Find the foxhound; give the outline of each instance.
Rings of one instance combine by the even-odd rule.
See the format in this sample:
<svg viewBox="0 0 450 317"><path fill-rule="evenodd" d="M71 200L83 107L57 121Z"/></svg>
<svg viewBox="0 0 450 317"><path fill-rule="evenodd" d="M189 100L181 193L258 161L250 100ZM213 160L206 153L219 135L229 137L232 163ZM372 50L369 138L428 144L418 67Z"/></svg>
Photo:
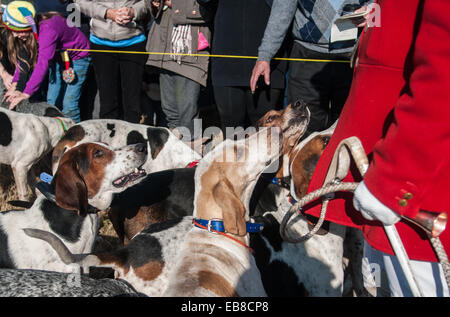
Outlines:
<svg viewBox="0 0 450 317"><path fill-rule="evenodd" d="M266 296L259 271L249 246L250 240L249 232L258 232L262 229L260 225L250 222L249 209L250 199L258 178L268 166L278 159L282 149L282 138L281 129L263 129L246 139L234 142L226 140L205 156L198 166L195 174L194 225L187 235L176 265L169 277L169 284L163 296L217 296L230 297L239 296L243 297Z"/></svg>
<svg viewBox="0 0 450 317"><path fill-rule="evenodd" d="M112 194L120 191L133 184L146 173L141 168L147 158L147 146L143 144L132 145L114 150L102 144L86 143L72 149L63 156L59 168L50 185L39 187L45 195L40 195L28 210L15 210L0 213L0 268L24 268L70 272L74 269L64 264L52 248L45 242L31 238L23 232L22 228L33 228L50 231L64 241L72 252L82 253L91 251L95 240L98 228L98 217L96 213L90 213L90 205L101 210L107 208L112 198Z"/></svg>
<svg viewBox="0 0 450 317"><path fill-rule="evenodd" d="M257 257L257 264L261 271L264 285L270 296L340 296L354 292L359 295L368 294L363 285L362 272L362 235L359 230L342 226L338 224L326 222L316 236L302 243L294 244L283 241L279 233L280 224L286 211L290 209L294 203L306 194L316 166L332 135L336 124L324 131L314 133L303 139L296 136L283 148L283 166L275 176L277 181L267 185L268 181L261 179L265 184L257 184L266 189L254 196L255 204L255 220L264 223L264 229L261 235L253 237L251 246L263 253L271 256ZM260 126L284 126L290 116L286 110L279 111L271 111L258 121ZM313 223L317 219L304 215L296 217L297 223L291 228L294 234L299 236L307 233L313 227ZM347 278L351 283L345 283Z"/></svg>
<svg viewBox="0 0 450 317"><path fill-rule="evenodd" d="M27 176L32 166L36 163L56 145L64 134L66 130L75 124L71 119L62 117L47 117L15 112L0 107L0 163L8 165L12 167L14 177L17 188L19 199L24 200L28 200L28 185ZM33 190L35 184L30 184Z"/></svg>
<svg viewBox="0 0 450 317"><path fill-rule="evenodd" d="M125 244L139 232L144 229L150 224L189 215L193 213L194 185L194 177L195 169L184 168L182 169L170 169L149 174L144 180L114 197L109 213L110 218L119 237ZM309 120L309 112L305 103L299 101L287 107L283 112L269 112L262 123L278 124L283 131L283 152L286 157L306 130ZM282 179L283 167L278 172L278 179ZM267 199L267 197L260 197L260 199ZM285 166L289 167L288 161Z"/></svg>
<svg viewBox="0 0 450 317"><path fill-rule="evenodd" d="M139 124L135 124L120 120L106 119L94 119L84 121L72 127L55 147L52 154L52 169L54 173L57 169L59 160L67 150L79 144L89 142L100 142L108 144L114 148L137 143L147 143L149 156L143 167L147 173L173 168L183 168L192 162L201 159L201 155L195 151L188 145L181 140L167 128L155 127Z"/></svg>

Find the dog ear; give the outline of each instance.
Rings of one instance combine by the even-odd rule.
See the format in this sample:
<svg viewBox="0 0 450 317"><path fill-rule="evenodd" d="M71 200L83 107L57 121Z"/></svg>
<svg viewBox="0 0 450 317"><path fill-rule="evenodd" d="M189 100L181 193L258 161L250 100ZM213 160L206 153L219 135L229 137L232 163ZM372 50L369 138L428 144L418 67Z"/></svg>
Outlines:
<svg viewBox="0 0 450 317"><path fill-rule="evenodd" d="M215 200L218 205L222 210L222 216L224 224L225 230L230 233L241 236L247 235L246 234L245 207L239 198L234 191L231 183L226 178L222 178L213 188L213 196Z"/></svg>
<svg viewBox="0 0 450 317"><path fill-rule="evenodd" d="M147 129L147 138L149 143L152 159L155 159L166 143L169 137L169 132L165 129L163 128L151 127Z"/></svg>
<svg viewBox="0 0 450 317"><path fill-rule="evenodd" d="M88 209L88 193L86 184L80 174L78 163L73 160L68 160L59 166L54 178L55 188L55 200L58 206L71 210L76 210L79 215L83 216L87 215Z"/></svg>
<svg viewBox="0 0 450 317"><path fill-rule="evenodd" d="M133 130L128 133L127 138L126 144L129 145L141 143L146 143L147 140L145 138L140 132Z"/></svg>

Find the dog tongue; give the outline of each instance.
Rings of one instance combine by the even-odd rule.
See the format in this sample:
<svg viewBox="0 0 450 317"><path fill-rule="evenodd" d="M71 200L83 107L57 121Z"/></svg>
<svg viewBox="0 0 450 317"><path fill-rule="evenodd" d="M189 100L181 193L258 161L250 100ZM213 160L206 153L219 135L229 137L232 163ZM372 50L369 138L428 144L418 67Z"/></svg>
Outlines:
<svg viewBox="0 0 450 317"><path fill-rule="evenodd" d="M136 168L134 171L134 172L119 178L117 180L113 181L113 185L117 187L121 187L125 186L128 182L132 181L138 178L146 175L146 174L145 170Z"/></svg>
<svg viewBox="0 0 450 317"><path fill-rule="evenodd" d="M117 187L121 187L126 183L128 182L129 175L125 175L127 176L124 176L114 181L113 184Z"/></svg>

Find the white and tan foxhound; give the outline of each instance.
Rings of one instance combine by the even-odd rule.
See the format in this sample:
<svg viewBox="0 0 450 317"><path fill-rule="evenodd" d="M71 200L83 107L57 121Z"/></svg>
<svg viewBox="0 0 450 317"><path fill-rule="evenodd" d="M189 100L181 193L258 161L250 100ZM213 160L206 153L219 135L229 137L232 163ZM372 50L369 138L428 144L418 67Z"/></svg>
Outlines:
<svg viewBox="0 0 450 317"><path fill-rule="evenodd" d="M91 252L98 229L98 217L96 213L89 213L89 205L101 209L108 207L112 194L120 191L131 185L145 174L141 167L147 159L147 148L145 144L132 145L114 150L102 144L86 143L72 149L63 156L59 168L50 185L43 187L44 195L40 195L35 201L31 208L24 210L15 210L0 213L0 268L24 268L70 272L71 268L64 264L53 249L46 242L31 238L24 233L22 229L27 228L32 228L50 231L63 240L71 251L77 253Z"/></svg>
<svg viewBox="0 0 450 317"><path fill-rule="evenodd" d="M175 268L169 277L169 284L163 296L204 296L243 297L266 296L259 271L249 246L250 241L249 232L258 232L262 229L260 225L250 222L249 203L254 188L259 177L267 167L279 158L282 148L282 139L281 128L271 129L266 128L245 139L234 142L228 140L220 144L199 163L195 174L194 225L187 235Z"/></svg>

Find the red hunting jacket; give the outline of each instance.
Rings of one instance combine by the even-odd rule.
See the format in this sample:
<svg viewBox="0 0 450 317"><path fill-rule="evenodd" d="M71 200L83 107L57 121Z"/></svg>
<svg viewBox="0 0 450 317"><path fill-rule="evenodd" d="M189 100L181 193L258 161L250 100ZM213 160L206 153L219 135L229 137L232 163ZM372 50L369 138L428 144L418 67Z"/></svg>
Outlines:
<svg viewBox="0 0 450 317"><path fill-rule="evenodd" d="M381 27L366 28L362 35L359 54L359 61L355 70L352 87L333 136L319 162L308 190L310 192L322 186L329 164L337 146L341 140L351 136L359 137L369 157L370 165L364 179L369 191L384 204L399 214L414 217L420 209L439 212L450 212L450 20L450 0L379 0ZM328 207L327 220L341 224L360 228L369 244L376 249L394 254L380 222L366 220L353 207L352 200L353 194L339 193ZM396 225L410 259L429 261L438 261L423 230L403 220ZM450 255L450 229L446 228L440 237L446 251ZM346 181L361 180L356 169L347 176ZM320 207L317 203L314 207L306 209L306 213L318 216Z"/></svg>

